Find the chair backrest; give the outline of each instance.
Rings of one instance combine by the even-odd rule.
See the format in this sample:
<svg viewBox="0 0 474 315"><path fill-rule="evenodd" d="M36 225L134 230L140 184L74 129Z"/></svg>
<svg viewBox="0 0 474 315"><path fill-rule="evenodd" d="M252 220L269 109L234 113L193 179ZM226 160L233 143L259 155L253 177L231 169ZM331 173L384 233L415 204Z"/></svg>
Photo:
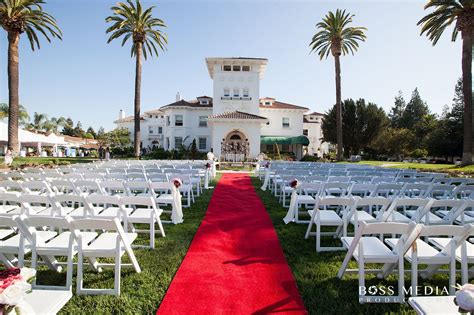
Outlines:
<svg viewBox="0 0 474 315"><path fill-rule="evenodd" d="M433 198L440 199L446 199L451 198L454 188L453 186L446 184L433 184L429 192L429 196Z"/></svg>
<svg viewBox="0 0 474 315"><path fill-rule="evenodd" d="M422 212L417 212L417 216L415 218L416 222L424 223L426 226L431 224L429 215L425 215L429 212L439 210L445 210L450 212L442 218L445 224L452 224L456 218L456 214L460 208L465 203L463 200L443 199L439 200L435 199L431 199Z"/></svg>
<svg viewBox="0 0 474 315"><path fill-rule="evenodd" d="M351 212L357 210L358 208L362 208L371 207L378 211L383 212L385 212L392 202L392 200L384 197L366 197L362 198L358 197L355 197L353 206Z"/></svg>
<svg viewBox="0 0 474 315"><path fill-rule="evenodd" d="M473 199L474 195L474 185L459 185L453 190L452 197L460 199Z"/></svg>
<svg viewBox="0 0 474 315"><path fill-rule="evenodd" d="M349 190L348 195L354 196L367 197L372 196L375 191L377 187L377 185L373 184L358 183L354 183Z"/></svg>
<svg viewBox="0 0 474 315"><path fill-rule="evenodd" d="M0 192L0 204L3 205L16 205L20 207L21 206L21 202L20 198L21 194L16 192Z"/></svg>
<svg viewBox="0 0 474 315"><path fill-rule="evenodd" d="M22 192L23 190L23 188L20 182L9 179L8 180L0 181L0 191L9 192Z"/></svg>
<svg viewBox="0 0 474 315"><path fill-rule="evenodd" d="M387 221L390 217L392 215L396 212L401 208L404 210L414 210L421 213L430 201L430 199L418 198L395 198L388 209L384 212L380 212L377 218L379 221L383 222Z"/></svg>
<svg viewBox="0 0 474 315"><path fill-rule="evenodd" d="M74 182L76 189L79 194L103 194L103 192L97 181L93 180L78 180Z"/></svg>
<svg viewBox="0 0 474 315"><path fill-rule="evenodd" d="M353 204L354 202L354 198L350 197L318 197L320 198L316 198L315 210L316 209L323 207L341 207L348 210Z"/></svg>
<svg viewBox="0 0 474 315"><path fill-rule="evenodd" d="M24 192L28 194L36 193L45 194L51 194L54 192L53 191L47 182L43 180L33 180L31 181L26 181L22 183L22 187Z"/></svg>
<svg viewBox="0 0 474 315"><path fill-rule="evenodd" d="M329 176L328 181L329 182L345 183L349 183L351 179L351 177L349 176Z"/></svg>
<svg viewBox="0 0 474 315"><path fill-rule="evenodd" d="M351 182L354 183L368 184L371 183L373 178L369 176L352 176L351 178Z"/></svg>
<svg viewBox="0 0 474 315"><path fill-rule="evenodd" d="M109 195L122 194L126 194L126 189L123 182L122 181L114 180L105 180L107 181L103 181L99 182L99 185L104 193Z"/></svg>
<svg viewBox="0 0 474 315"><path fill-rule="evenodd" d="M403 186L402 192L401 190L400 195L400 196L405 197L416 197L423 198L428 196L431 188L431 184L415 183L408 183Z"/></svg>
<svg viewBox="0 0 474 315"><path fill-rule="evenodd" d="M125 186L127 191L127 195L132 196L136 195L137 194L149 193L150 189L150 184L146 181L139 180L135 180L133 181L126 181Z"/></svg>
<svg viewBox="0 0 474 315"><path fill-rule="evenodd" d="M144 207L156 209L156 205L155 201L152 197L138 196L124 196L126 197L121 197L121 199L122 205L127 206L142 206Z"/></svg>
<svg viewBox="0 0 474 315"><path fill-rule="evenodd" d="M86 204L86 205L89 209L93 209L94 205L105 206L111 206L109 205L120 207L122 205L120 196L116 195L88 195L84 197Z"/></svg>
<svg viewBox="0 0 474 315"><path fill-rule="evenodd" d="M403 188L403 185L394 183L381 183L379 184L378 184L373 196L381 196L394 198L399 196Z"/></svg>
<svg viewBox="0 0 474 315"><path fill-rule="evenodd" d="M347 195L351 185L350 183L330 182L324 184L323 191L323 195L327 196L334 195L338 195L342 197Z"/></svg>
<svg viewBox="0 0 474 315"><path fill-rule="evenodd" d="M22 206L22 212L28 215L33 215L38 213L49 208L52 208L52 213L55 215L61 215L54 210L58 209L54 206L54 202L50 196L51 195L38 195L22 194L20 198Z"/></svg>

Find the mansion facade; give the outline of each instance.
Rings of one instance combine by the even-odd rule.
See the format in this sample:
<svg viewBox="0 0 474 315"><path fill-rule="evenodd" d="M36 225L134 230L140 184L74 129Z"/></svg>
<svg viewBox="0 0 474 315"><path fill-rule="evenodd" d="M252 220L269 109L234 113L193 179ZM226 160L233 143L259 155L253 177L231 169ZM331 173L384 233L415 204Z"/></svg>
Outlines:
<svg viewBox="0 0 474 315"><path fill-rule="evenodd" d="M328 151L328 143L322 143L321 122L323 115L316 112L310 113L308 108L279 101L273 98L260 98L260 81L263 77L268 60L261 58L206 58L207 68L213 83L213 96L200 96L188 101L181 99L178 92L175 102L150 111L144 112L141 117L141 140L143 148L163 148L167 150L178 149L183 145L187 147L195 140L199 151L207 152L212 151L221 160L229 160L238 161L249 158L255 158L260 152L292 152L298 160L305 154L321 156ZM114 122L118 128L127 128L133 137L134 116L126 116L122 109L118 119Z"/></svg>

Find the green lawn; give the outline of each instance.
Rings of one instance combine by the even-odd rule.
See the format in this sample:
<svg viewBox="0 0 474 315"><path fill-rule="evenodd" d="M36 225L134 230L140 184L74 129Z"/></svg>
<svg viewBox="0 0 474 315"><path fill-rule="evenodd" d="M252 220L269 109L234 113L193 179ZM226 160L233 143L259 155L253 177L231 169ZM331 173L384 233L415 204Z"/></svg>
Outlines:
<svg viewBox="0 0 474 315"><path fill-rule="evenodd" d="M13 161L12 168L24 167L33 166L49 166L66 165L80 163L89 163L98 159L94 158L90 158L84 157L86 158L76 157L77 158L69 157L56 158L52 157L15 157ZM8 168L4 164L0 164L4 168Z"/></svg>
<svg viewBox="0 0 474 315"><path fill-rule="evenodd" d="M121 313L154 314L161 302L177 270L180 265L203 218L214 190L206 190L190 208L183 208L185 219L184 223L178 225L164 224L166 238L157 235L155 249L133 249L141 267L142 271L139 275L132 268L123 268L121 276L122 282L120 296L102 295L97 296L89 295L79 296L75 294L75 276L73 282L73 297L60 312L64 314L86 314L99 313L104 314ZM101 273L96 273L87 267L85 277L85 286L95 288L111 288L113 284L113 278L114 274L112 269L106 269ZM38 272L38 283L57 283L64 279L64 275L48 270L44 267ZM139 234L139 238L135 243L145 245L149 244L148 234ZM124 262L128 262L128 258L124 255Z"/></svg>
<svg viewBox="0 0 474 315"><path fill-rule="evenodd" d="M358 301L358 279L356 274L347 275L341 280L336 276L345 256L344 251L334 252L316 253L314 236L306 240L304 236L307 226L306 224L299 224L291 223L285 226L283 219L287 211L269 191L260 191L261 181L256 178L252 178L253 185L264 204L272 220L288 262L296 279L297 285L309 314L365 314L400 313L405 312L415 314L408 305L392 304L369 304L361 305ZM419 286L428 285L448 286L448 277L444 275L436 275L433 279L427 280L419 279ZM366 282L367 286L380 284L397 286L396 276L390 276L388 280L379 280L369 275L370 279ZM331 239L322 241L324 245L332 244L340 247L339 241ZM405 284L408 289L410 283L410 279L407 274ZM349 267L355 269L357 265L353 259Z"/></svg>
<svg viewBox="0 0 474 315"><path fill-rule="evenodd" d="M397 162L377 161L363 161L356 163L350 163L353 164L362 164L392 168L409 169L414 169L418 170L423 171L444 172L453 175L474 175L474 165L465 166L461 166L450 164L432 164L410 163Z"/></svg>

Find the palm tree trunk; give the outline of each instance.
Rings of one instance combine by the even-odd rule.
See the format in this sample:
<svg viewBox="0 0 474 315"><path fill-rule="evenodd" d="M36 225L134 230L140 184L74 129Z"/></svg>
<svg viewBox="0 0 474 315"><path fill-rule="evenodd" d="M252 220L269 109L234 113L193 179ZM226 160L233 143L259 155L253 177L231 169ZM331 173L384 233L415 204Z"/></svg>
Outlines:
<svg viewBox="0 0 474 315"><path fill-rule="evenodd" d="M19 97L19 44L20 34L17 32L8 32L8 39L9 43L8 50L8 77L9 99L9 110L8 133L8 147L14 155L17 155L19 151L18 126Z"/></svg>
<svg viewBox="0 0 474 315"><path fill-rule="evenodd" d="M341 81L340 56L335 54L335 70L336 92L336 122L337 144L337 160L340 161L343 159L343 143L342 120L342 116L341 93Z"/></svg>
<svg viewBox="0 0 474 315"><path fill-rule="evenodd" d="M134 112L134 149L135 157L140 157L141 145L140 117L140 109L141 87L142 65L142 43L137 41L136 46L136 66L135 89Z"/></svg>
<svg viewBox="0 0 474 315"><path fill-rule="evenodd" d="M472 164L472 151L473 145L472 141L473 129L472 122L473 118L472 105L472 48L473 50L472 30L468 30L463 32L462 69L463 84L464 104L464 119L463 152L462 160L463 164Z"/></svg>

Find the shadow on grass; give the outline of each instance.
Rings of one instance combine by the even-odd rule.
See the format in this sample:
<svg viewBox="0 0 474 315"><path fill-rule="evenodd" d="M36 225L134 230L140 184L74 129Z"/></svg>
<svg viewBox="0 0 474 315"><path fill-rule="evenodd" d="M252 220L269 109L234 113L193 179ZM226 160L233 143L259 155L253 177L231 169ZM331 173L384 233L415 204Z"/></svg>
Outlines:
<svg viewBox="0 0 474 315"><path fill-rule="evenodd" d="M76 278L73 279L73 297L60 312L64 314L86 314L99 313L110 314L115 313L154 314L158 308L193 239L195 234L201 223L214 190L206 190L190 208L183 208L185 221L180 225L164 224L167 237L163 238L157 234L156 238L155 249L133 249L143 271L139 275L130 268L122 268L121 277L121 295L118 297L107 295L94 296L90 295L79 296L75 294ZM84 286L92 288L112 288L114 279L114 273L112 269L105 269L100 273L96 273L86 266L84 281ZM38 284L59 284L64 283L64 274L59 274L42 267L38 274ZM134 244L149 245L148 233L140 235ZM124 254L123 259L124 263L129 263L128 257ZM217 182L213 182L214 187Z"/></svg>
<svg viewBox="0 0 474 315"><path fill-rule="evenodd" d="M306 307L310 314L354 314L415 313L408 305L398 304L359 304L358 297L358 281L357 274L345 275L342 280L336 277L345 255L345 251L315 253L315 238L303 239L308 225L291 223L285 226L283 219L287 211L269 191L263 191L259 188L262 184L258 178L252 178L253 186L263 202L271 218L283 249L287 261L295 277L299 291ZM435 275L432 279L426 280L419 278L419 286L430 286L442 288L448 286L448 277L444 275ZM397 289L397 277L391 276L386 279L381 280L372 275L367 275L366 287L373 285L393 286ZM322 241L329 246L341 246L340 241L328 238ZM410 284L410 278L408 273L405 278L405 287L408 288ZM353 259L348 267L355 270L357 265Z"/></svg>

